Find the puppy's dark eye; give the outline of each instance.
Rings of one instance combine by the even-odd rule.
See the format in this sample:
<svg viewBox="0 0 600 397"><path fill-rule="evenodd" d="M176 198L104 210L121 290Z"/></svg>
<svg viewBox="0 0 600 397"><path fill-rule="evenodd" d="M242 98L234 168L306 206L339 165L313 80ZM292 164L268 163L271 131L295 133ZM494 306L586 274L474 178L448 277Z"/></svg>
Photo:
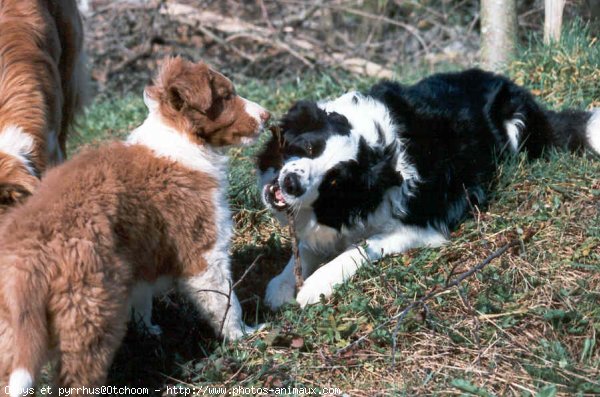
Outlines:
<svg viewBox="0 0 600 397"><path fill-rule="evenodd" d="M330 186L332 186L332 187L336 186L337 182L337 180L336 179L332 179L330 182Z"/></svg>
<svg viewBox="0 0 600 397"><path fill-rule="evenodd" d="M313 147L311 143L310 142L306 142L304 145L304 148L306 152L309 156L312 156L313 154Z"/></svg>

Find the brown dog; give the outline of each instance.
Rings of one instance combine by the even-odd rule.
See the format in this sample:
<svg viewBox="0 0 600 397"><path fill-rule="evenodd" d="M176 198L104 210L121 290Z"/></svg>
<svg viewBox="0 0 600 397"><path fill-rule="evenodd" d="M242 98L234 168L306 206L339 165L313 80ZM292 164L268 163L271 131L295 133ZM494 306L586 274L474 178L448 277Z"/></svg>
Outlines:
<svg viewBox="0 0 600 397"><path fill-rule="evenodd" d="M39 177L49 165L60 163L64 158L67 133L75 114L82 106L84 69L82 51L83 37L82 24L75 0L1 0L0 5L0 216L10 207L30 195L39 182Z"/></svg>
<svg viewBox="0 0 600 397"><path fill-rule="evenodd" d="M20 390L31 387L43 364L54 356L58 363L58 385L96 387L103 383L114 354L125 332L131 304L150 327L151 303L153 289L170 281L187 292L215 330L227 338L238 338L246 332L239 303L232 289L228 251L232 225L226 198L226 157L220 153L220 147L252 142L270 115L261 107L238 96L229 80L202 63L195 64L178 58L165 60L154 86L147 88L144 97L150 113L144 123L132 132L126 143L114 143L81 153L68 162L49 171L34 195L22 205L10 211L0 229L0 272L4 277L0 297L0 379L9 381L11 396L20 395Z"/></svg>

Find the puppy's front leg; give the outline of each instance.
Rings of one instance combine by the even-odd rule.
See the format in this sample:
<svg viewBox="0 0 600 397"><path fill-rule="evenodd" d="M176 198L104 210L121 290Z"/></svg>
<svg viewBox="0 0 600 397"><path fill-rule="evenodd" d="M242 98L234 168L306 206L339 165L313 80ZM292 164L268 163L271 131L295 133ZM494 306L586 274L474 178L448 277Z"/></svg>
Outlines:
<svg viewBox="0 0 600 397"><path fill-rule="evenodd" d="M430 227L426 228L415 226L400 226L392 233L374 235L366 240L366 247L356 246L347 250L334 259L317 270L307 279L298 294L296 299L302 307L318 302L321 294L328 298L331 294L334 286L342 283L352 277L365 261L377 261L385 255L397 254L411 248L426 246L438 246L446 242L445 237L439 232Z"/></svg>
<svg viewBox="0 0 600 397"><path fill-rule="evenodd" d="M232 289L233 284L229 270L229 264L227 259L222 259L222 261L216 261L210 264L204 273L178 281L181 288L188 295L208 321L217 334L222 331L221 336L226 339L233 340L255 331L255 328L245 325L242 319L242 310L238 299L235 293Z"/></svg>
<svg viewBox="0 0 600 397"><path fill-rule="evenodd" d="M160 336L162 333L160 326L151 323L153 299L153 287L148 283L140 280L133 288L131 295L131 302L132 318L136 326L142 331L154 336Z"/></svg>

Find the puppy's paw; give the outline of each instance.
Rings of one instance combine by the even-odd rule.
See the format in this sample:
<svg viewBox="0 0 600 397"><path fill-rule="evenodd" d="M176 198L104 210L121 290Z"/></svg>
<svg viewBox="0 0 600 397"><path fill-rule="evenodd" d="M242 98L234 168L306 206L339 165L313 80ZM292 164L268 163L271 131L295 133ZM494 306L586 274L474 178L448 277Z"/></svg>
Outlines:
<svg viewBox="0 0 600 397"><path fill-rule="evenodd" d="M151 324L148 326L146 326L146 332L151 335L156 337L160 337L162 334L162 330L160 326L155 324Z"/></svg>
<svg viewBox="0 0 600 397"><path fill-rule="evenodd" d="M318 303L320 300L320 296L323 295L327 298L332 294L333 288L331 284L326 280L321 280L311 277L307 279L297 295L296 300L302 308L308 305Z"/></svg>
<svg viewBox="0 0 600 397"><path fill-rule="evenodd" d="M142 321L138 321L137 323L136 321L137 330L142 334L151 336L156 337L160 337L162 334L162 330L160 326L155 324L149 323L145 323Z"/></svg>
<svg viewBox="0 0 600 397"><path fill-rule="evenodd" d="M267 324L265 323L261 323L263 324L258 324L254 326L244 325L243 329L243 333L246 335L250 335L256 332L260 331L265 328Z"/></svg>
<svg viewBox="0 0 600 397"><path fill-rule="evenodd" d="M290 284L284 281L280 277L275 277L268 284L265 296L265 303L270 309L274 311L278 309L286 303L293 301L295 289L295 285Z"/></svg>
<svg viewBox="0 0 600 397"><path fill-rule="evenodd" d="M239 326L231 327L228 329L224 329L222 334L224 339L228 341L233 341L252 334L263 329L267 324L259 324L255 326L250 326L243 323Z"/></svg>

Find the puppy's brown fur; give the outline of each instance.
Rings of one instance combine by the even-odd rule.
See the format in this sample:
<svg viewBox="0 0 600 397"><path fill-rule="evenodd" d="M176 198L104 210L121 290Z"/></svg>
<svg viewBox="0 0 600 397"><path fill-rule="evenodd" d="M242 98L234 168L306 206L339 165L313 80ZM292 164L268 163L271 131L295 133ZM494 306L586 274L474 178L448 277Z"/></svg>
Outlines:
<svg viewBox="0 0 600 397"><path fill-rule="evenodd" d="M230 81L202 64L194 64L177 58L166 61L156 84L145 91L150 114L145 123L132 133L127 143L114 143L79 154L68 162L49 171L34 195L7 215L0 229L0 270L4 283L0 298L0 384L11 378L10 385L31 385L43 364L50 358L57 358L57 383L62 386L95 386L103 384L114 354L125 332L132 290L140 283L151 285L159 278L172 278L189 294L217 332L224 322L223 337L240 337L244 331L239 303L233 293L229 309L227 296L205 290L212 289L228 294L231 282L227 250L230 233L230 217L223 199L225 192L224 157L212 151L210 142L218 142L217 146L237 143L243 138L254 138L269 114L255 104L258 114L248 113L248 102L234 94ZM200 104L199 97L210 99Z"/></svg>
<svg viewBox="0 0 600 397"><path fill-rule="evenodd" d="M33 191L42 172L50 165L60 163L64 158L67 133L75 115L82 105L84 87L83 80L84 72L82 52L83 36L82 24L75 0L1 0L0 5L0 135L10 128L18 128L24 135L19 139L0 139L0 216L12 205L20 202Z"/></svg>

